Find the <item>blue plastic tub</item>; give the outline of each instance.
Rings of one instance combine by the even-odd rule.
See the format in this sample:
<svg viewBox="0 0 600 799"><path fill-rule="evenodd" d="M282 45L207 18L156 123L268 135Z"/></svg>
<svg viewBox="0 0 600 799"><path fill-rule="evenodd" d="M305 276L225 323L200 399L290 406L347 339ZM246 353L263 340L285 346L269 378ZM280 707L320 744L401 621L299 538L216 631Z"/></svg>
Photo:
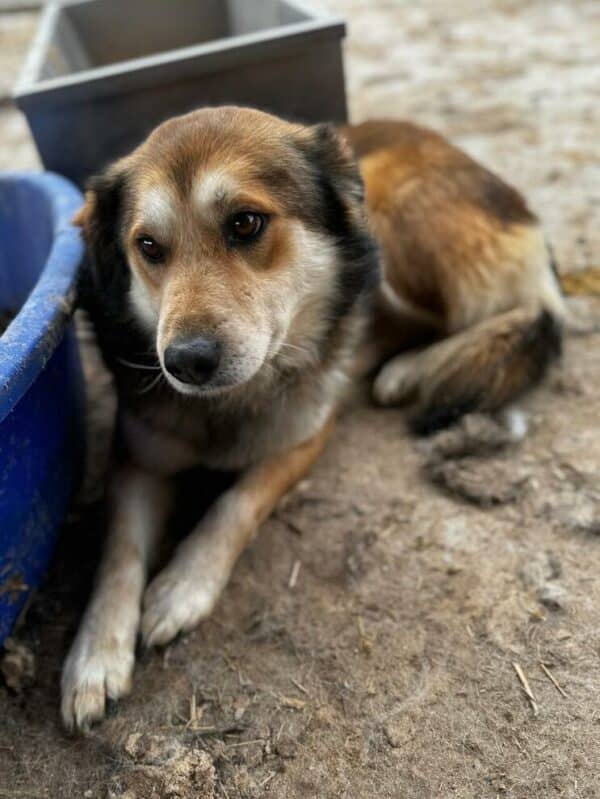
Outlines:
<svg viewBox="0 0 600 799"><path fill-rule="evenodd" d="M74 330L70 322L75 302L77 273L83 256L83 247L78 230L70 225L70 220L83 201L80 192L63 178L50 174L8 174L0 174L0 315L14 317L0 338L0 644L10 631L28 595L39 583L51 555L58 529L81 470L83 447L83 383Z"/></svg>

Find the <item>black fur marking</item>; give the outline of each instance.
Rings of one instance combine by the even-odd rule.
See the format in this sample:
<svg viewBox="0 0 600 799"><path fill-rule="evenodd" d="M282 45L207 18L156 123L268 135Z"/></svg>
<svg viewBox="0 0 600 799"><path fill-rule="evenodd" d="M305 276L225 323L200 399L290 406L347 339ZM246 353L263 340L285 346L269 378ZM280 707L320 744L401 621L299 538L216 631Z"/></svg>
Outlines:
<svg viewBox="0 0 600 799"><path fill-rule="evenodd" d="M560 324L548 310L542 310L532 325L524 331L519 347L519 356L527 359L529 364L528 377L531 384L535 384L543 378L551 364L562 355L562 328Z"/></svg>
<svg viewBox="0 0 600 799"><path fill-rule="evenodd" d="M370 296L380 282L380 266L378 245L370 234L365 221L360 222L364 200L364 189L358 166L352 156L342 149L340 138L332 126L325 124L316 126L312 145L304 150L310 168L316 191L316 203L307 221L318 230L324 230L334 238L338 253L338 289L330 313L332 324L349 313L356 303Z"/></svg>
<svg viewBox="0 0 600 799"><path fill-rule="evenodd" d="M525 363L524 377L514 394L504 401L515 400L542 380L550 367L560 356L562 351L562 329L560 324L547 310L543 310L523 332L512 351L507 356L506 361L515 361L518 369L519 363ZM486 391L487 380L485 373L473 377L473 385L461 396L435 397L424 407L419 410L410 421L411 430L417 435L426 436L453 424L466 414L478 411L494 411L499 407L494 397L490 397ZM499 365L492 363L488 367L490 371L497 368L508 369L508 363Z"/></svg>
<svg viewBox="0 0 600 799"><path fill-rule="evenodd" d="M409 421L409 427L414 434L420 436L429 436L455 423L466 414L475 412L481 407L483 398L481 392L474 391L472 395L453 400L446 403L434 401L414 414Z"/></svg>
<svg viewBox="0 0 600 799"><path fill-rule="evenodd" d="M86 227L85 232L89 255L88 267L84 272L84 305L101 303L104 309L111 317L119 317L122 313L130 283L129 271L119 241L119 227L122 210L125 178L121 176L100 175L91 179L87 189L93 193L95 206L92 217Z"/></svg>
<svg viewBox="0 0 600 799"><path fill-rule="evenodd" d="M532 224L536 222L536 217L529 209L524 199L518 192L495 175L480 167L479 176L474 185L478 195L478 200L482 207L504 225L517 224Z"/></svg>
<svg viewBox="0 0 600 799"><path fill-rule="evenodd" d="M159 366L152 337L141 330L132 315L129 305L130 272L120 242L120 229L126 186L126 176L107 174L91 178L87 189L94 194L94 206L91 217L85 228L88 257L82 276L80 288L83 307L88 311L93 322L98 342L105 362L120 382L126 383L135 393L148 383L147 371L133 369L122 364L119 358L146 365Z"/></svg>

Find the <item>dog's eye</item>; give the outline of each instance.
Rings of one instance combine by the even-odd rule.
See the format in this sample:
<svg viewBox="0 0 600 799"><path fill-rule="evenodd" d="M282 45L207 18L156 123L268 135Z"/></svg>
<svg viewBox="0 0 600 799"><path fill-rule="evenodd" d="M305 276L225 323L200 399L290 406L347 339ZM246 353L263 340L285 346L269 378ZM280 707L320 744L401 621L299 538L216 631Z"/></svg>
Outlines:
<svg viewBox="0 0 600 799"><path fill-rule="evenodd" d="M143 236L137 239L137 245L142 255L149 261L155 263L162 262L165 257L165 253L162 247L152 238L147 236Z"/></svg>
<svg viewBox="0 0 600 799"><path fill-rule="evenodd" d="M256 239L263 231L266 221L266 217L262 214L254 212L240 212L229 218L227 225L227 230L229 238L234 242L248 242Z"/></svg>

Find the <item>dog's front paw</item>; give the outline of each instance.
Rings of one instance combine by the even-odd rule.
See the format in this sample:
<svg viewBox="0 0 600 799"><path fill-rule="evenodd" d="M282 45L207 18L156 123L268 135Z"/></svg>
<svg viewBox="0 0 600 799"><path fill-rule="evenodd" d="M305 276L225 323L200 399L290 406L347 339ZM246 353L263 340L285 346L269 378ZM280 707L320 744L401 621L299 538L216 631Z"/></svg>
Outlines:
<svg viewBox="0 0 600 799"><path fill-rule="evenodd" d="M87 731L93 723L104 718L107 699L116 700L130 692L134 662L134 650L135 642L132 636L122 637L115 634L100 634L83 629L74 643L64 665L61 682L62 694L61 711L64 724L70 730Z"/></svg>
<svg viewBox="0 0 600 799"><path fill-rule="evenodd" d="M402 355L394 358L381 368L373 384L373 398L379 404L385 406L402 404L410 400L417 390L419 383L419 374L414 355Z"/></svg>
<svg viewBox="0 0 600 799"><path fill-rule="evenodd" d="M148 647L167 644L179 633L189 631L203 619L210 615L227 580L202 574L202 570L178 567L177 563L172 563L155 578L147 589L144 598L141 626L141 634L144 645Z"/></svg>

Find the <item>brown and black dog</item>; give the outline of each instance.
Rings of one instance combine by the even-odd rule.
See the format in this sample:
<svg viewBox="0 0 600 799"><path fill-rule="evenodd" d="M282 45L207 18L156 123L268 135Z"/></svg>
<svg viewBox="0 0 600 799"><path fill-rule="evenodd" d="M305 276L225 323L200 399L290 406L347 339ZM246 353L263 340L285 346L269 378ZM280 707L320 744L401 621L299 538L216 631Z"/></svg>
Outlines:
<svg viewBox="0 0 600 799"><path fill-rule="evenodd" d="M62 680L62 712L65 725L83 729L104 715L106 698L121 698L130 688L137 632L147 646L165 644L180 632L190 629L213 610L239 555L279 500L312 466L325 445L336 414L357 372L391 357L374 380L374 397L382 404L414 402L413 426L420 432L432 431L475 409L500 410L538 381L560 350L563 301L539 224L517 192L432 131L401 122L372 122L338 132L328 126L303 127L257 111L228 107L202 110L163 123L140 147L92 181L77 222L82 225L90 256L87 302L105 359L114 373L119 399L117 462L109 490L112 514L105 552L92 597L65 665ZM171 476L196 464L239 474L175 551L172 560L145 586L172 501ZM430 344L407 352L407 334L427 332Z"/></svg>

